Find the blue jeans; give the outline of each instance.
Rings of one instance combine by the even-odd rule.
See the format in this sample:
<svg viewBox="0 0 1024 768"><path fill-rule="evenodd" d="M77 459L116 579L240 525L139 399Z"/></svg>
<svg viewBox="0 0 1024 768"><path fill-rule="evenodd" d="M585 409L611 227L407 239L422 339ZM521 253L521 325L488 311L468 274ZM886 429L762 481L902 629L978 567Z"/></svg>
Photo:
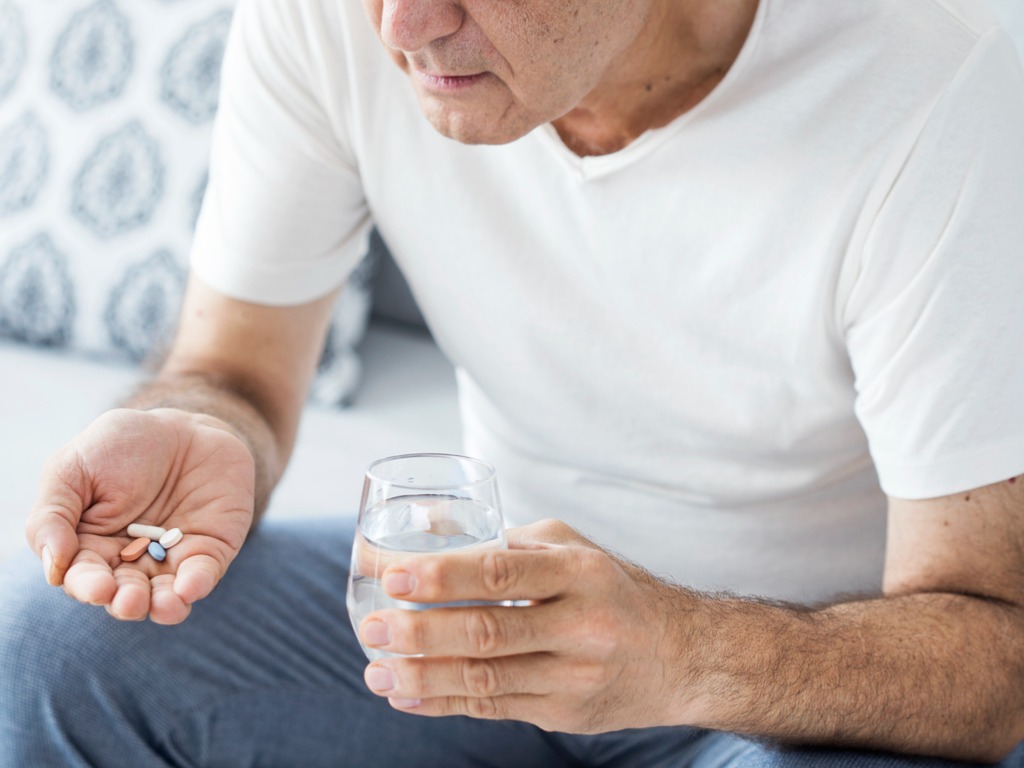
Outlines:
<svg viewBox="0 0 1024 768"><path fill-rule="evenodd" d="M951 762L849 752L782 750L726 734L682 728L662 728L589 736L551 734L524 723L480 721L459 717L432 719L396 712L366 689L361 676L366 662L349 624L344 601L352 522L338 521L306 524L267 524L253 535L219 587L178 627L114 621L100 608L80 605L44 583L38 562L27 556L1 566L0 578L0 766L15 768L95 766L282 766L288 768L327 766L593 766L725 768L756 767L829 768L885 768L959 765ZM1024 768L1024 747L1002 766Z"/></svg>

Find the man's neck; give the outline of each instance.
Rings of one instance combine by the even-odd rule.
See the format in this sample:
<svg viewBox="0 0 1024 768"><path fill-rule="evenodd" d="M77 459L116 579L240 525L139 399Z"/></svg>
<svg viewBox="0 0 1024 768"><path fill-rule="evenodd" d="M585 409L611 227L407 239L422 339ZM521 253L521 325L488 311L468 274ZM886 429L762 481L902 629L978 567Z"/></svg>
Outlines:
<svg viewBox="0 0 1024 768"><path fill-rule="evenodd" d="M646 131L664 126L702 101L722 80L738 56L753 24L759 0L667 0L657 3L644 31L624 54L613 61L603 81L576 108L552 122L566 146L578 156L603 155L621 150Z"/></svg>

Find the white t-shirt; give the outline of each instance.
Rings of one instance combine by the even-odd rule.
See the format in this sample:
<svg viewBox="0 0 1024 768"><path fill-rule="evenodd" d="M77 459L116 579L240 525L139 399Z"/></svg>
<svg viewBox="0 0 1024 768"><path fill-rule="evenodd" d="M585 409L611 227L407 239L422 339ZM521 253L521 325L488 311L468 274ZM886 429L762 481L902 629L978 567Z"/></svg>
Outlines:
<svg viewBox="0 0 1024 768"><path fill-rule="evenodd" d="M745 48L724 80L697 108L612 155L580 159L546 125L506 146L466 146L442 137L422 117L406 77L387 59L358 3L347 0L241 0L226 59L210 186L194 249L192 266L203 279L230 296L281 305L311 300L340 283L358 259L371 218L387 241L441 347L457 367L467 450L496 464L510 522L560 517L610 548L688 586L806 601L880 587L887 494L905 498L939 497L1024 472L1024 77L1011 44L978 0L862 0L827 3L763 0Z"/></svg>

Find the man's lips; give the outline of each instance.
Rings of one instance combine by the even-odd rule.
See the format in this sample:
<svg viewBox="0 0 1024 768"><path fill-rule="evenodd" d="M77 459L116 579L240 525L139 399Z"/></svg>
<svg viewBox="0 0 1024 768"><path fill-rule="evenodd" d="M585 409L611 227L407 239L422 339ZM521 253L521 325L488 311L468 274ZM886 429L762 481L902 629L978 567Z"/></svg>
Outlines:
<svg viewBox="0 0 1024 768"><path fill-rule="evenodd" d="M470 74L442 74L423 70L413 66L412 71L419 81L429 90L444 92L453 92L468 88L479 83L487 77L488 72L481 72Z"/></svg>

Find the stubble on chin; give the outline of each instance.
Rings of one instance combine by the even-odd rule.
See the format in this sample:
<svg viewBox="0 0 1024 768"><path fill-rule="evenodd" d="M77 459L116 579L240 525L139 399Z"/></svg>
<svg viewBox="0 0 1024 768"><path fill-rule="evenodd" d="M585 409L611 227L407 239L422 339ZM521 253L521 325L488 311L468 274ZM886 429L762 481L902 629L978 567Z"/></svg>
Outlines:
<svg viewBox="0 0 1024 768"><path fill-rule="evenodd" d="M471 104L455 106L440 103L431 96L421 93L417 90L417 96L422 114L438 133L460 143L470 145L505 145L523 137L545 121L534 118L510 97L491 104Z"/></svg>

